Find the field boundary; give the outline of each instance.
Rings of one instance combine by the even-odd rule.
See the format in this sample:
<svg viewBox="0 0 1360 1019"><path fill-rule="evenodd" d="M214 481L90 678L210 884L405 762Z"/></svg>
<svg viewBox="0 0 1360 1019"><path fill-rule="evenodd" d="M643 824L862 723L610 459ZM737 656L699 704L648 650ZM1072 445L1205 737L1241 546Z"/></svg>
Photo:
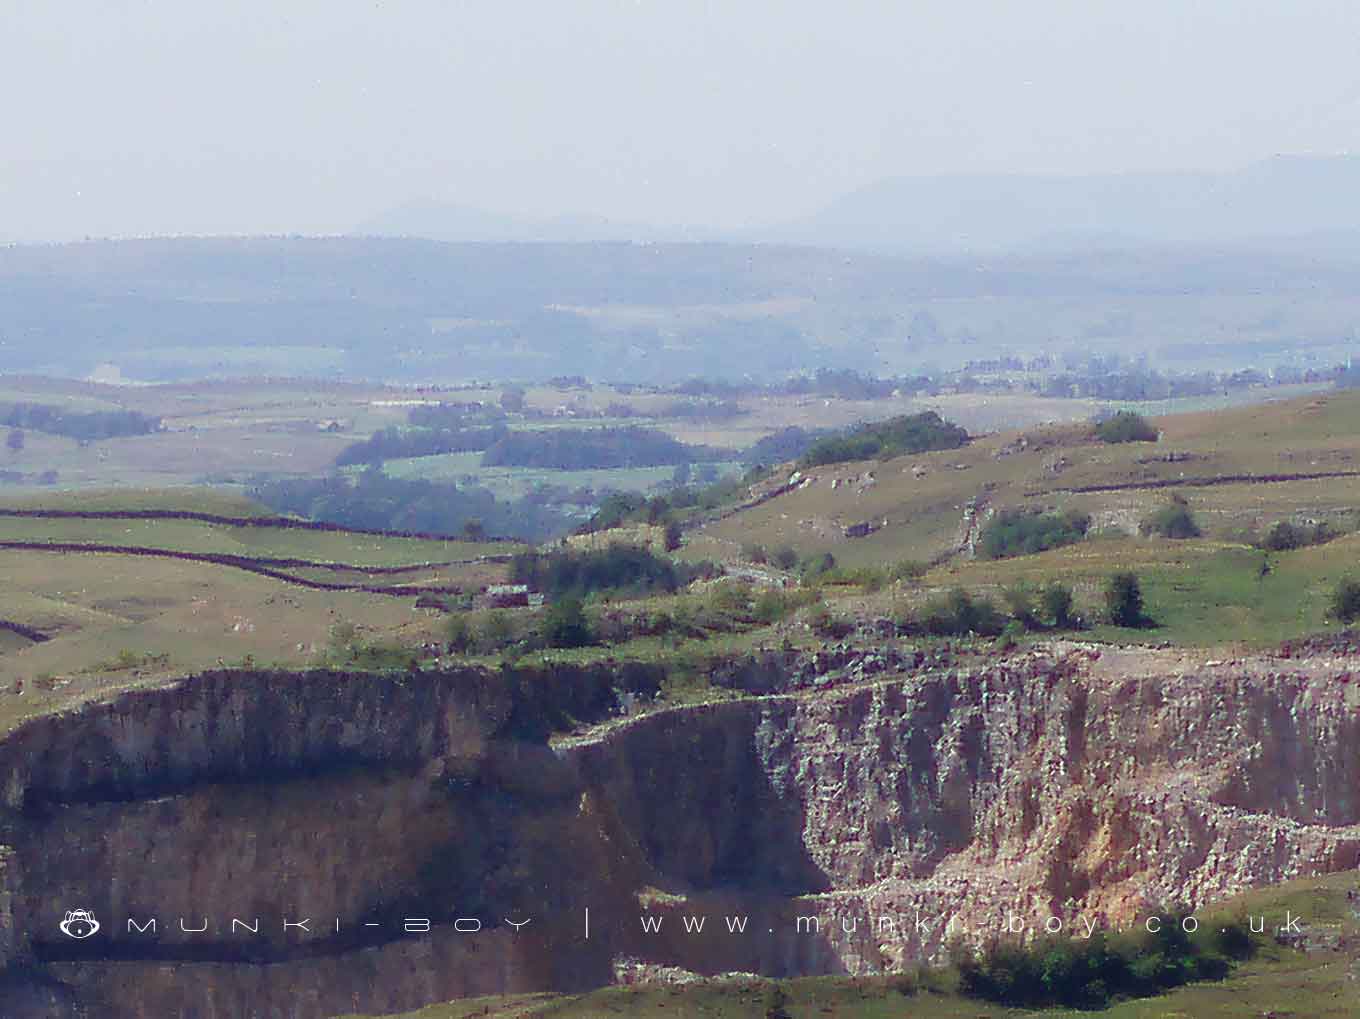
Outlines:
<svg viewBox="0 0 1360 1019"><path fill-rule="evenodd" d="M1360 470L1267 474L1238 474L1162 479L1133 482L1123 482L1027 490L1024 495L1028 497L1037 497L1052 493L1083 494L1117 491L1148 490L1176 487L1208 487L1233 484L1270 484L1309 480L1320 480L1340 478L1360 478Z"/></svg>
<svg viewBox="0 0 1360 1019"><path fill-rule="evenodd" d="M230 567L285 582L316 590L347 591L389 595L402 597L426 594L462 594L463 589L455 585L396 585L352 584L314 580L289 574L276 567L279 560L256 559L224 553L199 553L139 546L69 542L53 542L6 540L0 542L0 550L106 554L165 558ZM392 566L372 571L363 568L296 560L297 568L350 569L359 573L392 571ZM498 554L467 560L457 560L438 565L444 566L507 562L513 557L508 554ZM423 566L395 568L403 570L428 568Z"/></svg>
<svg viewBox="0 0 1360 1019"><path fill-rule="evenodd" d="M0 629L15 633L19 636L37 643L45 642L51 639L49 635L31 627L10 620L0 619Z"/></svg>
<svg viewBox="0 0 1360 1019"><path fill-rule="evenodd" d="M454 541L470 544L486 544L509 543L525 545L523 541L514 538L494 537L471 539L462 536L427 532L352 527L326 521L317 521L281 516L237 517L190 510L77 510L0 508L0 518L122 520L188 520L226 526L289 529L356 534L379 537L402 538L432 541Z"/></svg>

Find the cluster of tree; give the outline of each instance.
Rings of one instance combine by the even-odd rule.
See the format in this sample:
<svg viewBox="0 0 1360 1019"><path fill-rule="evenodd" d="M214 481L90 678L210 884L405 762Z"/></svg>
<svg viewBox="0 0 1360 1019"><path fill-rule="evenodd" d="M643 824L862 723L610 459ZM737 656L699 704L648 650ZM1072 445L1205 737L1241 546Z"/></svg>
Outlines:
<svg viewBox="0 0 1360 1019"><path fill-rule="evenodd" d="M636 427L585 429L550 429L510 432L486 450L482 462L484 466L511 466L570 470L641 467L678 464L713 458L712 451L687 445L656 429Z"/></svg>
<svg viewBox="0 0 1360 1019"><path fill-rule="evenodd" d="M934 636L1000 636L1010 628L1021 632L1046 628L1071 629L1078 623L1073 611L1074 598L1070 588L1054 581L1037 592L1021 585L1003 591L1008 611L1003 610L989 597L976 597L959 587L927 602L918 612L908 614L898 621L907 631Z"/></svg>
<svg viewBox="0 0 1360 1019"><path fill-rule="evenodd" d="M381 464L384 460L486 450L509 434L504 424L478 428L432 428L402 429L391 427L375 432L370 438L349 445L338 454L335 462L337 466L364 464Z"/></svg>
<svg viewBox="0 0 1360 1019"><path fill-rule="evenodd" d="M1018 510L1006 510L997 515L982 529L978 549L984 558L995 559L1035 553L1081 541L1087 534L1091 521L1089 514L1075 511L1060 513L1029 513Z"/></svg>
<svg viewBox="0 0 1360 1019"><path fill-rule="evenodd" d="M570 518L538 500L498 501L489 490L418 480L388 478L379 468L369 468L354 478L343 476L268 481L254 488L253 496L274 510L351 527L422 532L455 536L466 536L484 533L533 541L544 541L569 529Z"/></svg>
<svg viewBox="0 0 1360 1019"><path fill-rule="evenodd" d="M1325 521L1320 521L1309 524L1297 524L1290 521L1280 521L1273 525L1259 544L1263 548L1269 551L1286 551L1326 543L1340 537L1342 532L1335 526Z"/></svg>
<svg viewBox="0 0 1360 1019"><path fill-rule="evenodd" d="M1156 995L1194 981L1223 979L1237 963L1254 956L1257 945L1245 921L1215 922L1202 930L1193 915L1180 911L1165 911L1145 923L1154 930L1109 937L1100 932L1086 940L1054 935L1027 945L999 940L979 954L966 950L953 952L961 994L1020 1008L1061 1007L1100 1010L1116 999Z"/></svg>
<svg viewBox="0 0 1360 1019"><path fill-rule="evenodd" d="M0 406L0 426L12 429L24 429L58 435L84 441L100 440L116 437L146 435L161 429L161 419L130 410L76 412L54 405L31 403L16 403Z"/></svg>
<svg viewBox="0 0 1360 1019"><path fill-rule="evenodd" d="M1347 578L1340 581L1334 589L1330 606L1332 615L1343 622L1350 624L1360 617L1360 581L1352 578Z"/></svg>
<svg viewBox="0 0 1360 1019"><path fill-rule="evenodd" d="M744 463L772 465L800 459L820 439L828 434L829 430L825 429L810 430L795 426L789 426L762 438L750 446L742 453L741 458Z"/></svg>
<svg viewBox="0 0 1360 1019"><path fill-rule="evenodd" d="M847 433L824 437L814 442L799 462L804 467L875 458L884 459L905 454L962 447L970 440L967 432L959 426L943 419L934 410L918 414L895 417L881 422L859 425Z"/></svg>
<svg viewBox="0 0 1360 1019"><path fill-rule="evenodd" d="M490 403L474 402L443 402L412 407L407 414L408 424L414 427L457 430L471 425L496 423L505 419L507 413L501 408Z"/></svg>
<svg viewBox="0 0 1360 1019"><path fill-rule="evenodd" d="M1158 432L1145 418L1135 412L1121 411L1096 424L1095 436L1106 443L1124 443L1136 441L1158 441Z"/></svg>
<svg viewBox="0 0 1360 1019"><path fill-rule="evenodd" d="M765 475L764 469L754 468L741 477L722 480L699 486L682 485L662 495L645 496L638 493L613 493L606 497L600 507L587 523L578 528L578 533L592 533L632 523L664 524L672 522L682 513L693 510L710 511L731 503L744 496L750 485ZM712 475L711 465L700 465L695 472L701 480Z"/></svg>
<svg viewBox="0 0 1360 1019"><path fill-rule="evenodd" d="M642 547L615 542L605 549L587 550L564 549L547 552L530 551L513 557L510 573L512 582L524 584L554 600L569 596L580 597L596 592L611 592L635 595L675 591L697 577L710 574L711 566L689 566L661 557Z"/></svg>
<svg viewBox="0 0 1360 1019"><path fill-rule="evenodd" d="M1190 510L1188 503L1183 497L1173 496L1167 503L1140 522L1139 531L1144 536L1156 535L1173 539L1187 539L1201 536L1202 531Z"/></svg>

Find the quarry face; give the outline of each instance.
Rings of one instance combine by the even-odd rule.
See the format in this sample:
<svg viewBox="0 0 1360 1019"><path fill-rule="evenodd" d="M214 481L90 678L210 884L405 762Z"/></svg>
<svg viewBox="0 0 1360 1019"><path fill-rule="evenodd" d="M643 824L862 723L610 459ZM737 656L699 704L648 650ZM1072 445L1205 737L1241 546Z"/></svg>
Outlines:
<svg viewBox="0 0 1360 1019"><path fill-rule="evenodd" d="M919 668L802 690L617 718L619 691L648 696L659 676L644 669L556 668L373 675L216 672L23 724L0 742L4 818L0 931L5 1016L321 1016L398 1011L461 996L539 990L576 990L660 972L879 973L941 957L950 939L981 940L1008 923L1120 924L1164 904L1196 906L1249 888L1360 864L1360 689L1343 657L1248 658L1214 663L1181 652L1054 647L945 669ZM87 910L100 929L76 939L59 926L71 911ZM573 736L552 738L566 717L579 727Z"/></svg>

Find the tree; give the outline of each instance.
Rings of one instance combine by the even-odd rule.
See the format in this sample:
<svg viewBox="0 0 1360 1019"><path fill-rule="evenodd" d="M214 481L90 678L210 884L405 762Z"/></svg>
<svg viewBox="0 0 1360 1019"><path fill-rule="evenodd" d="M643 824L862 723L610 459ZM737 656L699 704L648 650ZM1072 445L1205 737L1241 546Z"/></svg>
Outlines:
<svg viewBox="0 0 1360 1019"><path fill-rule="evenodd" d="M1097 437L1107 443L1123 443L1137 441L1158 441L1158 431L1141 415L1128 411L1121 411L1097 425L1095 432Z"/></svg>
<svg viewBox="0 0 1360 1019"><path fill-rule="evenodd" d="M1066 629L1071 627L1073 620L1072 610L1074 599L1072 589L1056 581L1048 584L1041 593L1044 610L1055 628Z"/></svg>
<svg viewBox="0 0 1360 1019"><path fill-rule="evenodd" d="M524 411L526 401L524 388L516 386L508 386L502 391L499 402L502 409L508 412L516 413Z"/></svg>
<svg viewBox="0 0 1360 1019"><path fill-rule="evenodd" d="M480 541L486 538L485 528L481 520L473 518L465 521L462 529L464 538L470 541Z"/></svg>
<svg viewBox="0 0 1360 1019"><path fill-rule="evenodd" d="M493 610L486 615L481 627L480 642L486 650L491 651L499 650L507 645L513 640L514 630L511 620L505 612L500 610Z"/></svg>
<svg viewBox="0 0 1360 1019"><path fill-rule="evenodd" d="M1350 623L1360 617L1360 581L1348 578L1339 582L1334 590L1331 605L1332 614L1345 623Z"/></svg>
<svg viewBox="0 0 1360 1019"><path fill-rule="evenodd" d="M678 550L681 546L682 542L682 529L677 521L671 520L666 524L664 535L664 543L666 551L671 552Z"/></svg>
<svg viewBox="0 0 1360 1019"><path fill-rule="evenodd" d="M563 648L581 647L591 643L592 637L581 599L574 597L565 597L549 605L544 613L540 632L547 646Z"/></svg>
<svg viewBox="0 0 1360 1019"><path fill-rule="evenodd" d="M8 433L6 443L9 450L12 455L16 455L24 449L25 443L25 434L23 430L18 428L13 428Z"/></svg>
<svg viewBox="0 0 1360 1019"><path fill-rule="evenodd" d="M1188 504L1183 498L1178 496L1172 498L1166 505L1141 522L1139 530L1145 536L1154 534L1173 539L1187 539L1201 536L1201 530L1190 511Z"/></svg>
<svg viewBox="0 0 1360 1019"><path fill-rule="evenodd" d="M1146 621L1143 612L1143 600L1139 580L1133 572L1122 571L1113 575L1106 586L1105 595L1107 614L1110 623L1122 627L1138 627L1144 625Z"/></svg>
<svg viewBox="0 0 1360 1019"><path fill-rule="evenodd" d="M449 617L445 629L445 635L450 649L458 654L466 653L472 645L473 641L472 629L466 616L461 614L454 614Z"/></svg>

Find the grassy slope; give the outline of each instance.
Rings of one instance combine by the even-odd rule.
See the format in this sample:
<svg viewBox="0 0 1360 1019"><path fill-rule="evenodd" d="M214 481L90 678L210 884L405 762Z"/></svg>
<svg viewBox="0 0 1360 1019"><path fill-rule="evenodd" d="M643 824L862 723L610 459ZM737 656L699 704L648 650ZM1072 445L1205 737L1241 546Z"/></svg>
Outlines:
<svg viewBox="0 0 1360 1019"><path fill-rule="evenodd" d="M956 584L981 589L1059 579L1077 587L1079 608L1095 613L1104 579L1117 568L1134 568L1143 578L1151 615L1162 624L1152 638L1200 645L1242 640L1261 646L1327 623L1327 598L1335 581L1356 570L1360 541L1350 536L1322 547L1269 556L1269 573L1260 572L1266 556L1246 540L1282 518L1316 518L1354 527L1360 502L1360 477L1178 486L1205 532L1203 539L1178 542L1132 535L1141 519L1166 501L1172 490L1125 489L1077 493L1065 489L1235 475L1360 471L1360 393L1342 392L1264 406L1160 419L1164 441L1113 446L1086 441L1075 427L1030 432L1030 449L998 456L1017 434L982 437L968 449L813 469L814 484L693 532L685 556L735 559L742 544L793 545L802 555L830 550L841 564L853 567L946 557L956 542L964 506L976 497L992 508L1082 509L1094 516L1094 533L1124 537L1096 537L1066 549L993 563L953 557L895 597L909 603ZM845 539L840 528L860 520L884 521L888 524L866 538ZM895 596L885 594L863 601L864 607L888 611ZM877 481L867 488L855 482L871 470ZM1185 454L1189 459L1164 460L1167 453Z"/></svg>
<svg viewBox="0 0 1360 1019"><path fill-rule="evenodd" d="M1050 1018L1094 1015L1112 1019L1253 1019L1266 1015L1319 1019L1353 1019L1360 1011L1360 911L1345 895L1360 884L1360 873L1350 871L1251 892L1203 912L1208 915L1266 915L1271 924L1288 909L1314 929L1341 932L1349 938L1349 948L1305 953L1270 944L1224 982L1189 985L1164 996L1123 1002L1101 1012L1075 1012L1069 1009L1015 1010L960 997L950 991L947 975L940 980L941 989L904 996L880 978L811 978L782 981L792 1019L832 1016L875 1019L908 1015L922 1019L994 1019L1022 1015ZM708 1019L761 1019L765 1016L767 981L735 979L680 986L617 987L571 996L527 995L459 1001L407 1013L402 1019L465 1019L476 1015L503 1019L594 1019L607 1015Z"/></svg>
<svg viewBox="0 0 1360 1019"><path fill-rule="evenodd" d="M412 611L413 599L352 592L313 591L228 567L155 558L0 549L6 582L0 589L0 618L37 628L53 639L35 644L7 632L0 647L0 730L28 717L159 678L253 657L261 663L306 664L326 642L332 625L340 621L356 621L369 636L416 642L439 635L438 615ZM297 558L375 566L461 559L502 550L498 546L286 529L235 527L180 520L50 520L0 517L0 540L86 541L249 556ZM249 501L202 490L178 490L172 493L114 493L83 497L55 494L35 504L60 509L183 509L237 516L259 515L260 508ZM479 585L504 579L504 567L492 565L421 570L376 579L378 583ZM362 572L296 569L295 574L329 582L371 582ZM112 668L121 651L134 656L167 655L167 661L130 668ZM33 681L45 674L59 679L50 690ZM17 680L25 681L23 696L11 693Z"/></svg>

